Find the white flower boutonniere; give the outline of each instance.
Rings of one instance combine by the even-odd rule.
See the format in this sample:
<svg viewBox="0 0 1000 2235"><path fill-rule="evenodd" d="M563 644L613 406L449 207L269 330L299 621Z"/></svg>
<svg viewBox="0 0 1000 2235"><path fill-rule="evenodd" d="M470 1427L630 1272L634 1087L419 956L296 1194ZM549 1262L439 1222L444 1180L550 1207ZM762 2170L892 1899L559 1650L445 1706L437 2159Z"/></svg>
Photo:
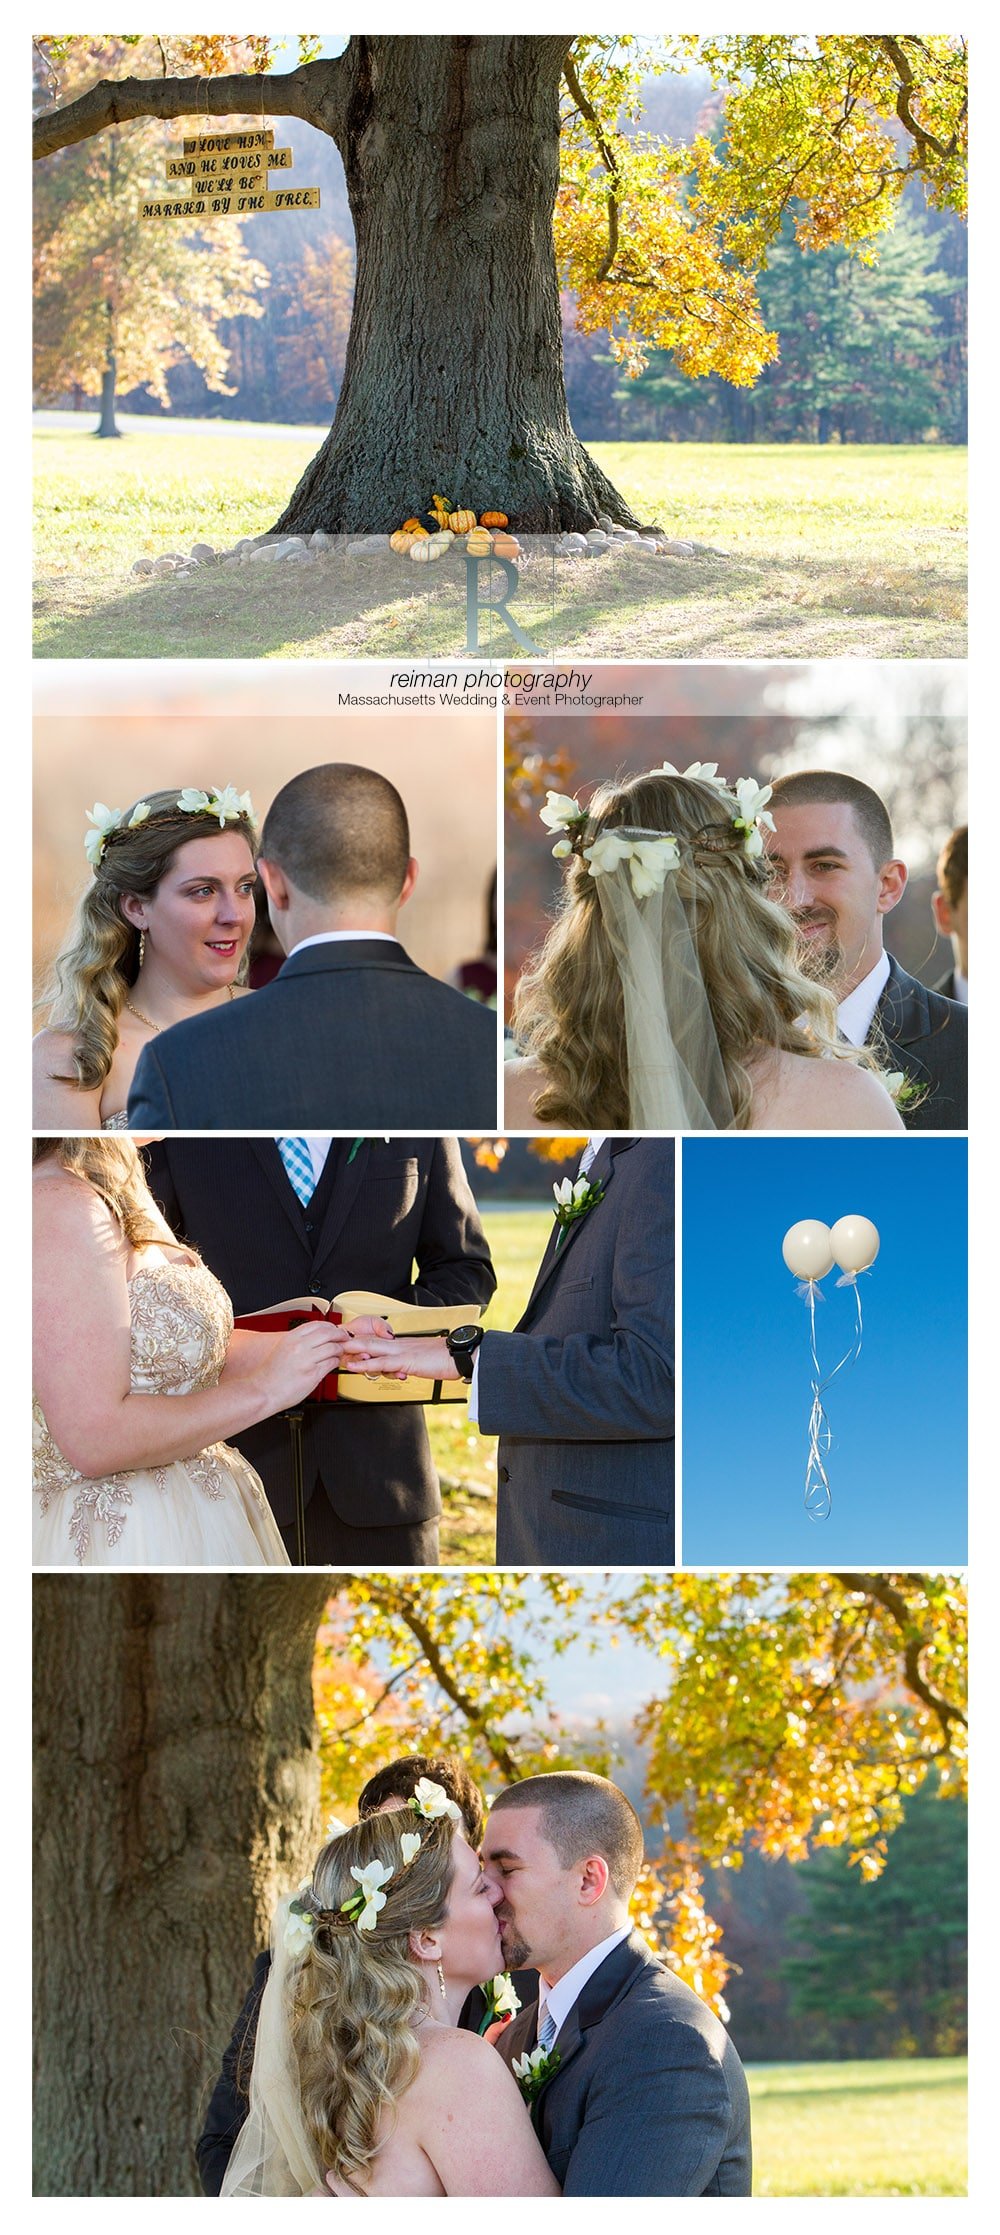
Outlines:
<svg viewBox="0 0 1000 2235"><path fill-rule="evenodd" d="M533 2050L525 2053L512 2061L512 2071L525 2100L530 2103L536 2099L541 2089L561 2062L560 2052L554 2048L548 2049L538 2046Z"/></svg>
<svg viewBox="0 0 1000 2235"><path fill-rule="evenodd" d="M568 1176L553 1184L555 1218L561 1230L556 1246L560 1246L565 1230L585 1215L603 1199L605 1192L605 1184L599 1181L595 1183L582 1176L572 1181Z"/></svg>

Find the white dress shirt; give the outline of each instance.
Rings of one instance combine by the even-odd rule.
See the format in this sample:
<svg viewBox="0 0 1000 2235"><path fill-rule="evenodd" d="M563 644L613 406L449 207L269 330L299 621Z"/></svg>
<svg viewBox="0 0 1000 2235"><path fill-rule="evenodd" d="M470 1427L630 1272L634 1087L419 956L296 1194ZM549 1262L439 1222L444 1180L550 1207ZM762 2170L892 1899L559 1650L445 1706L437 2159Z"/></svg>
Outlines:
<svg viewBox="0 0 1000 2235"><path fill-rule="evenodd" d="M627 1924L607 1937L583 1956L550 1988L540 1976L537 2033L540 2033L547 2011L554 2021L557 2037L589 1980L609 1954L629 1937L631 1926Z"/></svg>
<svg viewBox="0 0 1000 2235"><path fill-rule="evenodd" d="M845 1039L858 1049L865 1044L882 992L890 976L890 959L884 950L873 968L838 1005L837 1018L839 1028Z"/></svg>
<svg viewBox="0 0 1000 2235"><path fill-rule="evenodd" d="M956 964L953 973L953 990L950 998L961 1005L968 1006L968 979L962 973Z"/></svg>
<svg viewBox="0 0 1000 2235"><path fill-rule="evenodd" d="M472 1425L478 1425L478 1390L479 1348L477 1347L473 1362L473 1370L467 1405L467 1418ZM595 1157L608 1136L604 1133L588 1135L587 1146ZM584 1151L581 1155L582 1162Z"/></svg>
<svg viewBox="0 0 1000 2235"><path fill-rule="evenodd" d="M396 944L400 943L396 935L369 929L352 929L323 932L311 935L299 941L288 953L286 959L308 948L324 943L364 940L385 940Z"/></svg>

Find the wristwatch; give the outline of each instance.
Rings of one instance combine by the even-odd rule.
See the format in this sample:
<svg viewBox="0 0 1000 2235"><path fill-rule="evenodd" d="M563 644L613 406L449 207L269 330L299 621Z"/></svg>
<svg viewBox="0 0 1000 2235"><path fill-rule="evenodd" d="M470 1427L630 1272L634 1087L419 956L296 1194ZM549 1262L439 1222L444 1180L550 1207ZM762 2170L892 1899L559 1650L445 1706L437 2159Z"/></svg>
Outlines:
<svg viewBox="0 0 1000 2235"><path fill-rule="evenodd" d="M446 1346L462 1378L467 1382L472 1381L474 1358L484 1334L484 1329L477 1324L464 1324L445 1334Z"/></svg>

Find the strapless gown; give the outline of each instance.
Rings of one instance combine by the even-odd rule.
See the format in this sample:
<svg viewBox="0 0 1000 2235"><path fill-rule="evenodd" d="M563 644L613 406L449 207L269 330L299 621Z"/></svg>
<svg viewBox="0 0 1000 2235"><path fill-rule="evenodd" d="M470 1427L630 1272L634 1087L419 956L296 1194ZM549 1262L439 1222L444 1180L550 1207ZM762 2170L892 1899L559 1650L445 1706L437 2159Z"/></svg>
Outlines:
<svg viewBox="0 0 1000 2235"><path fill-rule="evenodd" d="M238 1451L218 1442L185 1459L93 1479L84 1478L60 1452L36 1398L33 1403L34 1562L39 1565L166 1567L191 1564L218 1567L288 1566L290 1562L259 1477ZM227 1292L202 1263L159 1260L138 1267L129 1280L131 1331L131 1388L134 1393L183 1395L219 1382L234 1322Z"/></svg>

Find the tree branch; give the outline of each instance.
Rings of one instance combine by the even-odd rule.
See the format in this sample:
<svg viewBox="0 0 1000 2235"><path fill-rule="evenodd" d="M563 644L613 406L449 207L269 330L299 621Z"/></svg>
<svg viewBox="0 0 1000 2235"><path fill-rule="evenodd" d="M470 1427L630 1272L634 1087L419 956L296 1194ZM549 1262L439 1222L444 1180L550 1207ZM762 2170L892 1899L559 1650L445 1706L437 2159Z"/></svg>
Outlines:
<svg viewBox="0 0 1000 2235"><path fill-rule="evenodd" d="M901 42L891 35L878 35L878 41L895 69L899 86L895 113L915 144L919 164L924 163L930 154L945 161L956 154L958 145L958 129L944 143L920 123L913 113L911 99L915 84L914 74ZM959 112L960 120L965 118L967 101L964 97Z"/></svg>
<svg viewBox="0 0 1000 2235"><path fill-rule="evenodd" d="M368 1577L368 1585L372 1598L387 1612L403 1621L419 1645L440 1688L473 1730L482 1736L499 1768L509 1781L516 1781L521 1774L520 1763L501 1736L490 1728L476 1702L464 1689L447 1663L427 1621L418 1611L417 1602L404 1590L385 1595L374 1589L374 1578ZM344 1576L344 1582L355 1579Z"/></svg>
<svg viewBox="0 0 1000 2235"><path fill-rule="evenodd" d="M913 1617L902 1594L883 1574L837 1573L836 1580L850 1592L863 1592L890 1615L900 1631L903 1643L903 1666L907 1686L939 1719L946 1744L950 1741L951 1724L956 1723L965 1729L968 1718L961 1707L933 1688L924 1675L921 1663L929 1641L916 1633ZM923 1579L914 1578L916 1584Z"/></svg>
<svg viewBox="0 0 1000 2235"><path fill-rule="evenodd" d="M345 56L306 64L291 72L271 76L249 72L219 76L165 77L159 80L103 80L63 108L47 111L35 119L33 127L33 160L39 160L113 126L143 118L171 119L228 116L255 117L264 114L299 117L334 137L345 104L348 76Z"/></svg>
<svg viewBox="0 0 1000 2235"><path fill-rule="evenodd" d="M608 197L608 246L596 275L596 283L600 284L609 277L617 253L619 234L619 215L617 195L619 169L597 112L584 94L571 56L568 52L563 61L563 75L577 110L591 128L598 154L612 181Z"/></svg>

